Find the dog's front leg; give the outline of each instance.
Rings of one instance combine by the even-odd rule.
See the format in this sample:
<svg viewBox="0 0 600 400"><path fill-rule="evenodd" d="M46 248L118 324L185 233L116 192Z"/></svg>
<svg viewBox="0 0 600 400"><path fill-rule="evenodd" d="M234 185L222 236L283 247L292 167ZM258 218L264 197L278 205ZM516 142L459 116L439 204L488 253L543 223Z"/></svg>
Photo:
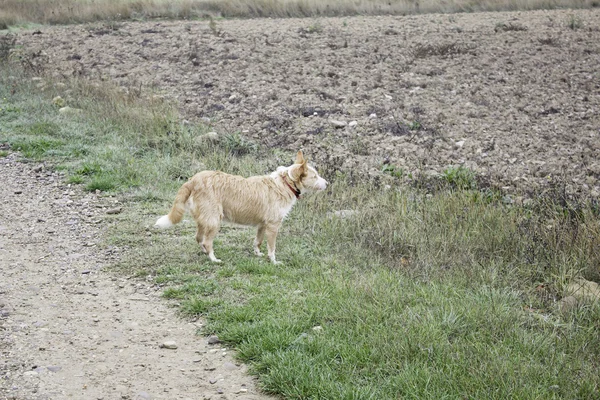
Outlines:
<svg viewBox="0 0 600 400"><path fill-rule="evenodd" d="M267 241L268 255L270 259L273 264L280 264L280 262L276 261L275 255L276 241L276 237L278 233L278 230L280 226L280 223L276 224L266 225L266 235Z"/></svg>
<svg viewBox="0 0 600 400"><path fill-rule="evenodd" d="M265 255L261 252L260 248L262 244L265 232L265 226L263 225L259 225L257 230L257 234L255 239L254 242L254 251L257 256L261 256Z"/></svg>

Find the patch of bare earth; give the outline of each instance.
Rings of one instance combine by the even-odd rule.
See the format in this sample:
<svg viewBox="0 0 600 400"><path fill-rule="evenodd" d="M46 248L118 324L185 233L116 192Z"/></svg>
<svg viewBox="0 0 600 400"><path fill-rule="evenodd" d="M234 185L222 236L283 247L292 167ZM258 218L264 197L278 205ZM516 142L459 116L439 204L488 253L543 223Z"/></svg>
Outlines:
<svg viewBox="0 0 600 400"><path fill-rule="evenodd" d="M246 374L245 367L236 363L220 344L209 345L206 338L195 335L199 324L180 320L160 296L161 291L151 283L112 275L102 269L120 253L118 248L99 249L97 245L110 218L106 213L118 206L113 199L84 193L65 186L61 175L45 170L41 167L20 163L12 156L0 159L0 175L3 179L0 194L0 354L0 399L238 399L253 400L267 397L257 394L253 379Z"/></svg>
<svg viewBox="0 0 600 400"><path fill-rule="evenodd" d="M600 197L600 116L600 9L379 17L362 17L319 19L286 19L222 20L211 26L207 21L192 21L129 23L108 30L98 25L43 28L41 35L23 31L18 40L26 52L43 50L48 57L52 74L114 81L131 91L149 85L178 100L187 119L210 121L217 133L240 132L270 147L293 150L302 148L329 173L338 168L377 175L386 162L413 174L437 174L449 165L463 165L478 172L494 184L509 191L546 187L555 180L565 180L568 194Z"/></svg>

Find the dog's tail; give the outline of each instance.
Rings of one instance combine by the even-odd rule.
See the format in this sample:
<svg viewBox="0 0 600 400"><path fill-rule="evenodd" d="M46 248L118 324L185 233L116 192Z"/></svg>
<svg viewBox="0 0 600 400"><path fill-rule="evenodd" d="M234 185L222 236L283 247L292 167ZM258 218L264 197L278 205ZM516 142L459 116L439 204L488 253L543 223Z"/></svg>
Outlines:
<svg viewBox="0 0 600 400"><path fill-rule="evenodd" d="M172 208L168 215L164 215L157 220L155 227L163 229L168 228L180 222L185 212L185 204L190 196L191 190L189 187L189 182L181 186L177 194Z"/></svg>

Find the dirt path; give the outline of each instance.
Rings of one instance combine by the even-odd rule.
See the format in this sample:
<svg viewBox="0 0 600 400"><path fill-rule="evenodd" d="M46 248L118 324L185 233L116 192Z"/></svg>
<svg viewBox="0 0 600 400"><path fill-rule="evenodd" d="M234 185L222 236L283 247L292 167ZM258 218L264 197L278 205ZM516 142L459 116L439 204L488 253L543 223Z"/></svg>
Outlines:
<svg viewBox="0 0 600 400"><path fill-rule="evenodd" d="M116 207L115 200L82 193L64 186L60 175L45 170L40 166L20 163L12 156L0 159L0 174L2 181L0 192L0 353L0 399L255 399L266 398L257 393L253 379L219 345L209 345L206 338L194 335L200 323L188 323L177 318L152 283L112 276L102 269L118 254L118 249L99 250L96 244L101 238L107 210ZM177 349L168 349L160 346L167 341L174 341Z"/></svg>

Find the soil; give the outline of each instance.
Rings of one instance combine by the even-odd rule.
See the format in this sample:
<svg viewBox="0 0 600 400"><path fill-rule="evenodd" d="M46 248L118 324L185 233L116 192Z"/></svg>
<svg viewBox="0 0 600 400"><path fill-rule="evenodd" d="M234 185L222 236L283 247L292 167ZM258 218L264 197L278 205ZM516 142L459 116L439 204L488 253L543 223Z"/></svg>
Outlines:
<svg viewBox="0 0 600 400"><path fill-rule="evenodd" d="M196 334L202 323L181 320L165 300L160 298L161 291L152 282L126 278L104 270L119 254L119 249L114 247L101 250L97 244L101 240L112 213L118 211L119 204L114 198L81 192L63 184L64 177L41 166L21 163L14 154L0 159L0 174L2 181L0 198L0 399L195 399L227 399L254 400L268 398L257 393L254 381L220 344L209 345L207 338ZM173 341L177 349L164 348L165 342Z"/></svg>
<svg viewBox="0 0 600 400"><path fill-rule="evenodd" d="M463 165L478 172L480 176L508 193L546 187L557 180L566 183L566 193L596 198L600 197L600 68L600 9L458 14L307 19L267 19L203 21L167 21L40 28L38 32L22 31L17 39L23 50L43 55L48 71L58 76L75 76L114 81L131 92L143 87L154 87L164 95L178 100L186 119L207 121L218 134L238 132L269 147L285 150L302 149L330 178L337 169L378 176L385 165L408 176L437 175L451 165Z"/></svg>

